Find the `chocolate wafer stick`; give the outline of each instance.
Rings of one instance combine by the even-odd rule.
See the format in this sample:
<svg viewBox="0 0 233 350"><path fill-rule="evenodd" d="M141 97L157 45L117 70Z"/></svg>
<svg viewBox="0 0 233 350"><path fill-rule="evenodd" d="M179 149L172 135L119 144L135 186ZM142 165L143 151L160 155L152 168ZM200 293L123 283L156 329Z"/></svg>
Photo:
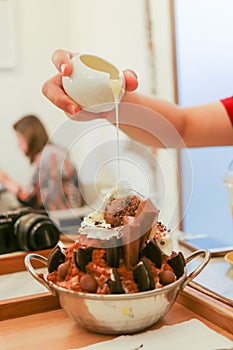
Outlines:
<svg viewBox="0 0 233 350"><path fill-rule="evenodd" d="M155 207L153 203L150 199L146 199L146 200L140 203L136 212L135 219L136 223L140 226L141 236L140 241L140 245L139 249L141 250L143 247L149 235L151 229L153 225L155 225L157 221L159 213L159 210Z"/></svg>
<svg viewBox="0 0 233 350"><path fill-rule="evenodd" d="M138 263L139 254L140 250L139 251L140 241L140 236L141 232L139 224L135 222L135 218L130 216L124 216L123 219L123 236L122 238L123 244L124 262L126 266L126 269L129 270L135 265Z"/></svg>

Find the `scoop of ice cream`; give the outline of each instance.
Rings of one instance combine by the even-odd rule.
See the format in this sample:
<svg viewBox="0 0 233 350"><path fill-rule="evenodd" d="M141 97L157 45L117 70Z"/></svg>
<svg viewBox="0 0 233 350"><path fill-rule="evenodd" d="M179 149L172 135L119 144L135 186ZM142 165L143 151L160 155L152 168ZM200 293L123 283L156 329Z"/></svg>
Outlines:
<svg viewBox="0 0 233 350"><path fill-rule="evenodd" d="M114 199L107 204L104 215L104 220L112 226L110 227L115 227L122 226L123 224L123 220L124 216L135 216L137 210L140 203L141 202L139 198L134 195L128 195L127 197Z"/></svg>
<svg viewBox="0 0 233 350"><path fill-rule="evenodd" d="M84 218L79 230L79 234L87 236L88 238L106 240L113 237L120 237L121 233L121 228L123 225L123 218L126 216L135 216L138 207L142 200L139 194L138 195L130 193L129 190L114 187L103 199L103 201L97 209Z"/></svg>

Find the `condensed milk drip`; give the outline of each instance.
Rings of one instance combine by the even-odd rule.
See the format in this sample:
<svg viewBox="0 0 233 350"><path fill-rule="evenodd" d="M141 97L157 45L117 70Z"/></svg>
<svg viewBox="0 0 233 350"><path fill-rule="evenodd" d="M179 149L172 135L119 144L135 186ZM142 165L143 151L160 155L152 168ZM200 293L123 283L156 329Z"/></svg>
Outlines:
<svg viewBox="0 0 233 350"><path fill-rule="evenodd" d="M116 103L115 112L116 129L117 145L117 168L118 172L117 177L118 183L120 180L120 154L119 135L119 106L118 101L119 103L119 96L121 92L122 84L122 83L121 79L110 79L110 86L112 90L114 98L114 102Z"/></svg>

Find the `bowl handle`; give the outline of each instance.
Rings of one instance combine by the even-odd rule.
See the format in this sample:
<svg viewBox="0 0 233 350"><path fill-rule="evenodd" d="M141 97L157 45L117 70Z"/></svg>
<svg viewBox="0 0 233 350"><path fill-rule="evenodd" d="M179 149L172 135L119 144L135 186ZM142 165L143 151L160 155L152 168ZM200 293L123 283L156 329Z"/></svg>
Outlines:
<svg viewBox="0 0 233 350"><path fill-rule="evenodd" d="M186 258L185 259L186 264L195 258L199 256L203 256L203 261L188 275L184 281L181 286L181 289L184 289L185 286L201 272L210 260L211 254L209 250L203 249L204 250L199 250L195 251Z"/></svg>
<svg viewBox="0 0 233 350"><path fill-rule="evenodd" d="M38 274L33 267L31 263L31 260L37 260L43 263L47 266L47 258L44 257L44 256L37 254L29 254L25 257L24 261L26 268L31 275L40 283L46 287L55 297L56 293L44 279L38 275Z"/></svg>

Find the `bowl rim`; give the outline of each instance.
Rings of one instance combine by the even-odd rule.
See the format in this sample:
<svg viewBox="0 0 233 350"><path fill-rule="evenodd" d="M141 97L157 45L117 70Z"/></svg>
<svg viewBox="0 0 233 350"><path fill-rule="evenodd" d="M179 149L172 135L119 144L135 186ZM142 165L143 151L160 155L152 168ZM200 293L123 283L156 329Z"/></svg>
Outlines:
<svg viewBox="0 0 233 350"><path fill-rule="evenodd" d="M225 256L224 255L225 261L226 261L233 266L233 251L228 252Z"/></svg>
<svg viewBox="0 0 233 350"><path fill-rule="evenodd" d="M178 287L181 289L180 284L181 286L186 279L187 277L187 269L188 268L184 267L184 273L180 278L173 282L165 286L142 292L132 293L110 294L102 294L83 292L79 292L59 286L51 281L47 281L47 275L46 277L44 276L46 283L60 295L60 293L63 294L67 294L76 297L95 300L116 300L121 299L119 300L125 299L123 300L130 299L138 299L157 294L155 295L163 294L169 291Z"/></svg>

